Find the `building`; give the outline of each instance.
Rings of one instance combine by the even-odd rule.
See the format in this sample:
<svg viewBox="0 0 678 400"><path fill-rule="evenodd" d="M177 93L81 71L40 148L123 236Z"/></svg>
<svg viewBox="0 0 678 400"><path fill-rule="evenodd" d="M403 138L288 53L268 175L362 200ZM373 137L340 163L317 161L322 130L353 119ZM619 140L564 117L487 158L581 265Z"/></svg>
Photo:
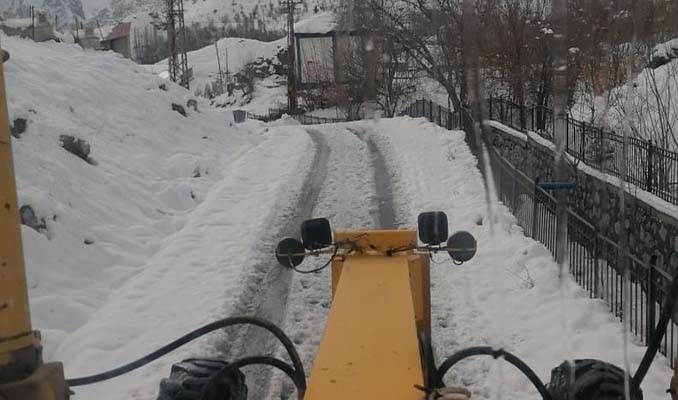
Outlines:
<svg viewBox="0 0 678 400"><path fill-rule="evenodd" d="M82 48L87 49L101 49L101 38L97 34L93 26L85 26L84 31L84 36L80 38L78 43Z"/></svg>
<svg viewBox="0 0 678 400"><path fill-rule="evenodd" d="M24 38L30 38L37 42L42 42L55 39L54 29L46 13L44 12L36 12L32 18L14 18L0 19L0 28L9 36L18 36Z"/></svg>
<svg viewBox="0 0 678 400"><path fill-rule="evenodd" d="M359 56L361 37L354 33L331 31L326 33L296 33L295 38L297 51L296 56L297 83L301 89L311 88L326 84L347 83L350 79L352 65Z"/></svg>
<svg viewBox="0 0 678 400"><path fill-rule="evenodd" d="M105 37L101 42L101 46L103 50L111 50L123 55L125 58L132 58L131 43L130 33L132 24L129 22L123 22L115 26L108 36Z"/></svg>

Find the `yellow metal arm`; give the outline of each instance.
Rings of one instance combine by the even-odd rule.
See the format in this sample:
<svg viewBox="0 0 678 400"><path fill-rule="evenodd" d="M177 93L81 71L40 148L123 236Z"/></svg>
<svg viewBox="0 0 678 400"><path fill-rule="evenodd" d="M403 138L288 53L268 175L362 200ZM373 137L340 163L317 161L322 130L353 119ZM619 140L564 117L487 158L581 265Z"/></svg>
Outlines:
<svg viewBox="0 0 678 400"><path fill-rule="evenodd" d="M38 343L31 327L27 287L22 247L18 204L16 190L8 113L7 112L3 65L0 64L0 242L0 378L3 375L1 371L11 363L16 362L16 353L24 349L35 348ZM31 361L22 356L24 363ZM2 51L2 59L6 53Z"/></svg>

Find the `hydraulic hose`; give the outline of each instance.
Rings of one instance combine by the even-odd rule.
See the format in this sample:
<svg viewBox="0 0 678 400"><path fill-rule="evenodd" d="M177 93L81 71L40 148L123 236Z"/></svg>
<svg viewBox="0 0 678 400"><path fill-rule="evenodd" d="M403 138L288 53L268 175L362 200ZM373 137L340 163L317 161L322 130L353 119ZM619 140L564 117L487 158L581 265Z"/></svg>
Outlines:
<svg viewBox="0 0 678 400"><path fill-rule="evenodd" d="M547 388L534 371L529 368L524 362L514 355L501 349L496 350L488 346L477 346L465 349L454 354L443 362L436 372L434 381L435 387L441 388L444 387L443 379L449 369L459 362L470 357L480 355L487 355L496 358L504 356L505 360L512 364L526 376L538 391L544 400L552 400L551 395Z"/></svg>
<svg viewBox="0 0 678 400"><path fill-rule="evenodd" d="M294 367L295 383L302 382L302 386L305 390L305 374L301 360L293 344L283 331L272 323L262 319L251 317L232 317L216 321L203 326L183 336L155 351L141 358L120 367L101 373L89 376L71 379L67 379L67 383L70 387L74 387L88 385L112 379L130 372L144 366L193 341L214 331L235 325L252 325L260 327L270 332L282 343L290 357ZM287 373L288 371L282 370Z"/></svg>

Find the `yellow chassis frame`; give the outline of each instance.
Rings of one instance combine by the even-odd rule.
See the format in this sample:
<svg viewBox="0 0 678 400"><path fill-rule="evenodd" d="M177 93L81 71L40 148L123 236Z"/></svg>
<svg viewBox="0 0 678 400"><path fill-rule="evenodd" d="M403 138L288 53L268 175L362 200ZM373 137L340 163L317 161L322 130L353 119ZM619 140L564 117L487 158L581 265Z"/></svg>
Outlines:
<svg viewBox="0 0 678 400"><path fill-rule="evenodd" d="M428 257L409 251L387 256L378 251L343 250L335 259L332 266L332 283L333 301L322 340L312 370L305 400L332 400L336 399L369 400L381 398L399 400L421 400L424 395L415 385L425 386L426 363L420 350L419 335L424 334L430 341L430 285ZM352 241L355 249L384 249L417 246L417 231L355 231L335 233L335 242Z"/></svg>

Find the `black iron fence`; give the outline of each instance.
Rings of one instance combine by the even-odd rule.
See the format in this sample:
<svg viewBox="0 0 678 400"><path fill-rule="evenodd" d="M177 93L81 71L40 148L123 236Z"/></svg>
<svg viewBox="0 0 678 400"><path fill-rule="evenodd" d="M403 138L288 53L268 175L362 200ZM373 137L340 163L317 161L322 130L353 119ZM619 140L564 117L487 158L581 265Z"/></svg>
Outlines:
<svg viewBox="0 0 678 400"><path fill-rule="evenodd" d="M566 141L567 153L579 160L603 172L619 177L622 170L622 165L626 165L626 181L631 183L673 204L678 204L678 153L670 150L655 146L652 142L632 137L628 139L628 150L625 158L623 154L623 136L582 121L577 120L568 115L565 120L567 136ZM543 107L528 107L514 103L504 98L491 97L486 101L490 118L523 132L530 130L552 141L554 129L554 115L552 109Z"/></svg>
<svg viewBox="0 0 678 400"><path fill-rule="evenodd" d="M298 121L303 125L313 125L346 122L346 119L320 117L304 114L295 114L290 116L292 118ZM269 109L269 113L265 115L253 113L247 113L247 117L250 119L254 119L267 122L278 120L287 112L283 109Z"/></svg>
<svg viewBox="0 0 678 400"><path fill-rule="evenodd" d="M621 320L627 321L633 334L645 345L653 334L673 277L653 263L644 262L632 254L621 255L617 243L599 233L595 223L586 220L571 210L568 210L568 251L570 272L574 280L587 291L590 297L604 300L612 313ZM488 178L493 180L500 200L513 214L526 235L542 243L555 255L558 244L556 238L556 199L503 157L493 148L489 148L491 171ZM432 122L449 130L457 129L466 131L466 140L472 152L479 157L470 115L464 111L453 111L427 100L417 100L400 114L414 117L426 117ZM678 337L678 319L674 313L658 351L668 357L672 366L677 353ZM623 271L620 265L620 257L627 257L625 261L630 271L630 288L623 288ZM631 305L629 315L624 315L623 300L626 294ZM488 179L487 171L480 169Z"/></svg>

